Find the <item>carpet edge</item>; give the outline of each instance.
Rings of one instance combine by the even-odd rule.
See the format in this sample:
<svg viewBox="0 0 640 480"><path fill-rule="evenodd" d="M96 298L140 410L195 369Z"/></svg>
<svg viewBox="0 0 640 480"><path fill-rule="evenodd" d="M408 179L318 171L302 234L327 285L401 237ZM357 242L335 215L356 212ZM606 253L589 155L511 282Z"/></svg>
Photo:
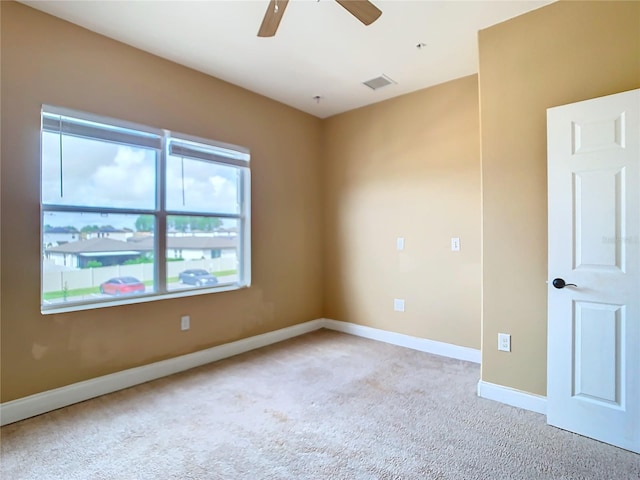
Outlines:
<svg viewBox="0 0 640 480"><path fill-rule="evenodd" d="M324 319L316 319L270 332L168 359L98 377L20 398L0 404L0 426L6 425L93 398L154 380L210 363L318 330L324 326Z"/></svg>
<svg viewBox="0 0 640 480"><path fill-rule="evenodd" d="M499 402L508 405L546 415L547 405L547 401L546 397L487 382L479 380L477 388L478 396L482 398Z"/></svg>
<svg viewBox="0 0 640 480"><path fill-rule="evenodd" d="M324 318L324 328L375 340L424 352L479 364L481 363L481 354L480 350L462 346L451 344L384 330L352 323Z"/></svg>

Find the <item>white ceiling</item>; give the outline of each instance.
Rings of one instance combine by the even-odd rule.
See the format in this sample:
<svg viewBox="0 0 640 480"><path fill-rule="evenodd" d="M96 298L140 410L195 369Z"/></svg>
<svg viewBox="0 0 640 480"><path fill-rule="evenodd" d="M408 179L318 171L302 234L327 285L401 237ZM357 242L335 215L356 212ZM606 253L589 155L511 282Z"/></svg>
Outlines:
<svg viewBox="0 0 640 480"><path fill-rule="evenodd" d="M275 38L258 38L257 33L269 0L166 1L27 1L22 3L133 46L240 86L321 118L384 100L477 72L477 31L550 3L546 0L453 1L399 0L371 0L384 13L371 26L364 26L333 0L290 0ZM361 84L383 73L398 83L374 91ZM417 48L418 43L424 43L427 47Z"/></svg>

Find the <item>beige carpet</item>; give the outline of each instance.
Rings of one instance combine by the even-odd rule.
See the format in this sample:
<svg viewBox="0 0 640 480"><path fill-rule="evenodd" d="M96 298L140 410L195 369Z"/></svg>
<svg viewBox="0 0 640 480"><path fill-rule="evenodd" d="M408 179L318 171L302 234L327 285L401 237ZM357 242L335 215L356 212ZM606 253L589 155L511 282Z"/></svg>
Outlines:
<svg viewBox="0 0 640 480"><path fill-rule="evenodd" d="M334 332L322 330L285 342L1 428L1 476L2 480L183 479L621 479L640 479L640 456L545 425L544 416L479 398L475 395L479 366Z"/></svg>

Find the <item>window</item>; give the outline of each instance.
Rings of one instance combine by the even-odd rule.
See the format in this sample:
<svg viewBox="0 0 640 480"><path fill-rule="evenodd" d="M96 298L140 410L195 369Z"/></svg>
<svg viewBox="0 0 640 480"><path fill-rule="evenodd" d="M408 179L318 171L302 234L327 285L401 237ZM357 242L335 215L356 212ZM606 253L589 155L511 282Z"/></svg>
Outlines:
<svg viewBox="0 0 640 480"><path fill-rule="evenodd" d="M111 304L214 292L250 286L250 157L248 149L167 131L45 105L42 110L41 177L42 313L90 308Z"/></svg>

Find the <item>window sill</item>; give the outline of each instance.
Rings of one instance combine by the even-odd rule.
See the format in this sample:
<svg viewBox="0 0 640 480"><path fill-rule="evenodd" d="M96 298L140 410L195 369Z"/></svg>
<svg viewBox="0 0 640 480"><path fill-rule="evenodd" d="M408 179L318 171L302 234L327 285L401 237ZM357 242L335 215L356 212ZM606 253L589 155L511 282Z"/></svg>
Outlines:
<svg viewBox="0 0 640 480"><path fill-rule="evenodd" d="M231 284L217 287L205 288L197 288L189 290L182 290L173 292L157 293L149 293L144 295L113 299L107 299L103 301L88 303L67 303L63 306L53 305L46 308L41 308L41 314L46 315L91 310L102 308L151 302L161 300L180 298L201 295L212 294L249 288L250 285Z"/></svg>

